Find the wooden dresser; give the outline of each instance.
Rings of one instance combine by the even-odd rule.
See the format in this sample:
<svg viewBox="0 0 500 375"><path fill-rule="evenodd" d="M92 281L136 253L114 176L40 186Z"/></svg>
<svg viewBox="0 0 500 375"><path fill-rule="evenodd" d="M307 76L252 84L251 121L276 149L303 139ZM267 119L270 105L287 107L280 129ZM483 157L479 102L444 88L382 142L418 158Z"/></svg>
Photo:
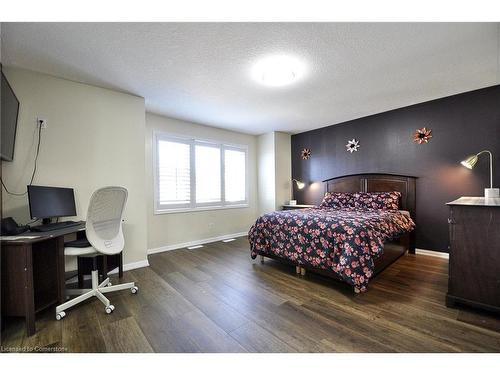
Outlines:
<svg viewBox="0 0 500 375"><path fill-rule="evenodd" d="M446 299L446 305L450 307L459 304L463 304L496 312L500 312L500 198L463 197L446 204L450 207L449 224L450 237L449 272L449 284Z"/></svg>

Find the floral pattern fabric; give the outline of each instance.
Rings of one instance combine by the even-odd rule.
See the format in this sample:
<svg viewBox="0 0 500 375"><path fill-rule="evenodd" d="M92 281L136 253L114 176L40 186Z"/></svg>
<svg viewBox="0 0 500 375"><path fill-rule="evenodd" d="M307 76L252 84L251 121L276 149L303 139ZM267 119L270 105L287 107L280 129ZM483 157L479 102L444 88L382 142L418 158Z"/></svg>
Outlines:
<svg viewBox="0 0 500 375"><path fill-rule="evenodd" d="M354 197L354 193L334 192L327 192L324 197L319 207L340 208L353 207L355 206Z"/></svg>
<svg viewBox="0 0 500 375"><path fill-rule="evenodd" d="M401 196L400 192L395 191L393 192L362 192L354 194L354 206L357 208L367 208L378 209L397 210L399 207L399 203Z"/></svg>
<svg viewBox="0 0 500 375"><path fill-rule="evenodd" d="M349 284L358 288L362 291L366 291L368 283L374 272L374 260L382 254L385 242L415 228L415 224L409 216L397 210L386 210L366 208L361 209L353 208L334 209L322 207L297 210L278 211L262 215L251 228L249 232L249 238L252 260L259 254L264 255L268 254L287 259L298 265L333 271Z"/></svg>

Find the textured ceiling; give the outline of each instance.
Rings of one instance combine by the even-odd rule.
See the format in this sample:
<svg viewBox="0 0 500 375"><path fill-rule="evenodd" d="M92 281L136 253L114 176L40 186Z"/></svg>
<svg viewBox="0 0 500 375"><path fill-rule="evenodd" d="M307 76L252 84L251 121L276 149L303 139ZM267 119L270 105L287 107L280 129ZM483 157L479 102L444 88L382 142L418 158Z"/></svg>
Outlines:
<svg viewBox="0 0 500 375"><path fill-rule="evenodd" d="M2 58L4 64L26 68L73 80L132 93L144 97L148 111L204 124L255 134L276 130L296 133L449 95L493 85L499 83L499 25L495 23L202 23L2 23ZM271 88L256 83L251 77L252 66L260 57L277 53L290 54L301 59L307 66L304 78L290 86Z"/></svg>

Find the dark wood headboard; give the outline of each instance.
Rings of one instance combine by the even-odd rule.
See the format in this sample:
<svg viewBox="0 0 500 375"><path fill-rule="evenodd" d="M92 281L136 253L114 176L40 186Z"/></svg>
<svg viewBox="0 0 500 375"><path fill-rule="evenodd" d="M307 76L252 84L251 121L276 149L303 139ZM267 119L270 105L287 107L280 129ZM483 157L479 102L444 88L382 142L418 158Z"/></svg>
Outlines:
<svg viewBox="0 0 500 375"><path fill-rule="evenodd" d="M326 185L326 192L378 192L399 191L401 195L400 209L405 210L410 212L411 217L415 220L416 206L416 177L388 174L381 174L374 173L370 174L356 174L337 177L323 181Z"/></svg>

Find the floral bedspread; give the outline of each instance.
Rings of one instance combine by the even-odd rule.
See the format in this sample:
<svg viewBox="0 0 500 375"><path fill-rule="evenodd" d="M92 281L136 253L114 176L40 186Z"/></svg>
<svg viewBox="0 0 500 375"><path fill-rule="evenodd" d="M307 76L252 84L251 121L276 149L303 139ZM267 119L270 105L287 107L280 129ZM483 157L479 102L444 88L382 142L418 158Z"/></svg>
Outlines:
<svg viewBox="0 0 500 375"><path fill-rule="evenodd" d="M249 232L249 238L252 260L259 254L267 254L290 260L296 264L333 271L349 284L365 291L374 270L374 260L380 256L383 252L384 243L414 229L415 225L412 219L406 214L397 210L348 208L336 209L320 207L306 209L278 211L262 215L251 228Z"/></svg>

